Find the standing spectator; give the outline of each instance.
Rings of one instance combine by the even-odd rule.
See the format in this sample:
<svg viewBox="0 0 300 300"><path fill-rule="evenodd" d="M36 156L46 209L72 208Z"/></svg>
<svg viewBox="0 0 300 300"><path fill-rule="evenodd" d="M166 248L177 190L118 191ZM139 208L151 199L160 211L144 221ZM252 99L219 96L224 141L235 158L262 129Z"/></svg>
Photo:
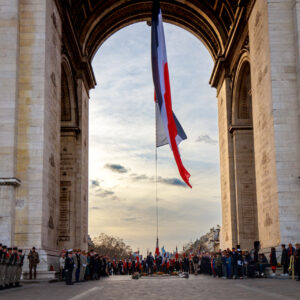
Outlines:
<svg viewBox="0 0 300 300"><path fill-rule="evenodd" d="M74 260L72 256L72 251L68 251L68 253L65 262L65 273L66 285L73 285L72 278L74 266Z"/></svg>
<svg viewBox="0 0 300 300"><path fill-rule="evenodd" d="M148 268L148 274L153 274L154 259L151 252L150 252L148 256L147 257L146 261Z"/></svg>
<svg viewBox="0 0 300 300"><path fill-rule="evenodd" d="M226 257L226 253L225 249L222 253L221 259L222 261L222 274L224 279L227 278L227 270Z"/></svg>
<svg viewBox="0 0 300 300"><path fill-rule="evenodd" d="M215 262L216 268L216 272L219 278L222 277L222 258L220 253L218 252L216 255Z"/></svg>
<svg viewBox="0 0 300 300"><path fill-rule="evenodd" d="M237 249L237 277L242 278L243 278L243 270L244 260L240 249Z"/></svg>
<svg viewBox="0 0 300 300"><path fill-rule="evenodd" d="M64 271L65 265L66 254L64 250L61 253L61 255L59 259L60 275L61 280L64 280L64 275L65 269Z"/></svg>
<svg viewBox="0 0 300 300"><path fill-rule="evenodd" d="M286 249L285 244L280 245L282 246L282 247L281 264L283 268L283 273L280 275L284 276L288 276L289 260L288 254L288 250Z"/></svg>
<svg viewBox="0 0 300 300"><path fill-rule="evenodd" d="M231 269L232 262L231 264L232 258L231 256L228 251L226 254L226 266L227 270L226 271L228 280L230 277L231 279L231 270L232 268Z"/></svg>
<svg viewBox="0 0 300 300"><path fill-rule="evenodd" d="M300 281L300 247L299 243L296 243L296 249L294 254L295 260L295 269L297 275L298 273L298 277L297 281Z"/></svg>
<svg viewBox="0 0 300 300"><path fill-rule="evenodd" d="M183 265L183 272L188 273L189 273L189 260L186 255L187 254L184 254Z"/></svg>
<svg viewBox="0 0 300 300"><path fill-rule="evenodd" d="M272 269L272 273L273 272L271 276L276 276L277 260L276 255L276 251L274 247L271 248L270 259L270 264Z"/></svg>
<svg viewBox="0 0 300 300"><path fill-rule="evenodd" d="M293 244L289 243L288 250L288 262L289 266L293 265L291 263L291 259L294 259L294 254L295 248L291 245Z"/></svg>
<svg viewBox="0 0 300 300"><path fill-rule="evenodd" d="M193 261L194 269L194 273L197 274L198 274L199 257L197 256L199 255L195 254L192 259Z"/></svg>
<svg viewBox="0 0 300 300"><path fill-rule="evenodd" d="M32 270L34 273L34 279L36 279L37 273L36 269L38 264L39 264L40 260L39 259L39 255L36 251L36 248L34 247L32 247L32 249L28 255L29 265L29 275L31 280L32 278Z"/></svg>
<svg viewBox="0 0 300 300"><path fill-rule="evenodd" d="M231 252L232 259L231 264L232 262L232 274L234 279L237 279L238 273L238 264L237 259L238 261L238 256L235 248L232 248L232 254Z"/></svg>

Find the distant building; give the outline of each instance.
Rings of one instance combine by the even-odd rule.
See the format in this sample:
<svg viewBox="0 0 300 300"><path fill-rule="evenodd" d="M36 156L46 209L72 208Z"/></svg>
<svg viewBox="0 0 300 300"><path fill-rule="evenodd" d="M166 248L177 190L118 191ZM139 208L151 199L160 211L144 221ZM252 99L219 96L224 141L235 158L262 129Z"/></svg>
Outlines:
<svg viewBox="0 0 300 300"><path fill-rule="evenodd" d="M214 251L218 251L220 248L220 229L221 231L220 225L215 226L217 227L212 227L209 232L204 235L200 237L199 241L200 251L207 251L211 252Z"/></svg>

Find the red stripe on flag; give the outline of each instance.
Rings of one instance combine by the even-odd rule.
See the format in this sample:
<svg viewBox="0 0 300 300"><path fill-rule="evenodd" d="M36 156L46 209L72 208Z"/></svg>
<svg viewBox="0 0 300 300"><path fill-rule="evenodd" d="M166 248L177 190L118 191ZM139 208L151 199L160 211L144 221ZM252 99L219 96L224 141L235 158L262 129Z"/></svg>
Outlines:
<svg viewBox="0 0 300 300"><path fill-rule="evenodd" d="M176 141L177 131L176 125L173 117L171 99L171 93L169 80L168 63L166 62L164 66L164 72L165 92L164 97L167 116L168 122L169 137L170 137L171 146L175 160L177 164L179 172L182 178L187 185L191 188L193 188L192 187L189 182L190 175L183 165L178 148Z"/></svg>

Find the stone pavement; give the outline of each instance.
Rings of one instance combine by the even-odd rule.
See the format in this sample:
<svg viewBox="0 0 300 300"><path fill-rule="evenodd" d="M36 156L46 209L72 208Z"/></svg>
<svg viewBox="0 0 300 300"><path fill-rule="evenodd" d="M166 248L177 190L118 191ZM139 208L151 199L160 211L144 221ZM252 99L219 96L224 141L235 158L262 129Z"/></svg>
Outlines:
<svg viewBox="0 0 300 300"><path fill-rule="evenodd" d="M25 284L22 288L8 290L0 292L0 299L15 300L19 299L22 300L79 300L83 299L94 300L99 299L104 300L127 299L132 300L165 299L186 300L203 299L210 300L219 299L258 300L262 299L266 300L277 299L283 300L300 299L300 282L289 280L265 279L255 279L233 280L216 279L203 275L192 276L188 279L176 278L157 278L133 280L128 276L116 276L98 281L87 282L66 286L63 282L53 283Z"/></svg>

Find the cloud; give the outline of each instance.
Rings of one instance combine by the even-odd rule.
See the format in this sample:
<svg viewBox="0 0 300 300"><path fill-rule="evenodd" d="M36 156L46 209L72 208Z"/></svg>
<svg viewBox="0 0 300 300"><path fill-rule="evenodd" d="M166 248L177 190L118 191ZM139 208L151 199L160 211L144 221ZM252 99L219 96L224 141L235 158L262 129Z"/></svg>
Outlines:
<svg viewBox="0 0 300 300"><path fill-rule="evenodd" d="M164 178L160 176L158 178L158 182L161 183L168 185L178 186L180 187L184 187L186 188L187 186L183 181L177 178ZM134 173L130 175L133 181L142 181L155 182L155 177L153 176L148 176L144 174L138 174Z"/></svg>
<svg viewBox="0 0 300 300"><path fill-rule="evenodd" d="M196 142L203 142L209 144L213 144L213 145L217 144L217 140L215 140L208 135L206 134L199 136L196 140Z"/></svg>
<svg viewBox="0 0 300 300"><path fill-rule="evenodd" d="M163 183L168 185L172 185L177 186L184 187L186 188L187 186L183 181L177 178L166 178L158 177L158 182Z"/></svg>
<svg viewBox="0 0 300 300"><path fill-rule="evenodd" d="M94 207L91 207L88 209L93 210L101 210L101 208L96 206L92 206Z"/></svg>
<svg viewBox="0 0 300 300"><path fill-rule="evenodd" d="M91 188L96 188L100 186L100 184L99 180L90 180L90 184Z"/></svg>
<svg viewBox="0 0 300 300"><path fill-rule="evenodd" d="M90 180L91 194L95 196L106 197L111 197L112 200L116 200L119 199L115 196L112 196L116 193L114 191L110 190L104 189L101 187L100 186L100 181L95 179L96 180Z"/></svg>
<svg viewBox="0 0 300 300"><path fill-rule="evenodd" d="M119 164L106 164L105 167L106 168L114 172L121 173L127 173L128 171L125 167Z"/></svg>

